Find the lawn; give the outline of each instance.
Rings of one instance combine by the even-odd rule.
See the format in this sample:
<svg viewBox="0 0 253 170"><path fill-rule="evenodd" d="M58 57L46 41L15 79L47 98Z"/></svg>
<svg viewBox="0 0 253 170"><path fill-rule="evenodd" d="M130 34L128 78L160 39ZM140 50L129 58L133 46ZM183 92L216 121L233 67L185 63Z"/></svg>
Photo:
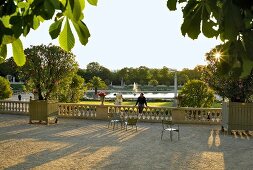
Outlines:
<svg viewBox="0 0 253 170"><path fill-rule="evenodd" d="M172 107L173 103L174 102L163 101L165 102L161 101L162 102L149 101L148 104L148 106L159 107ZM86 104L94 104L98 105L102 103L99 101L83 101L79 103ZM133 106L135 105L135 101L124 101L122 104L122 105ZM107 105L114 105L114 101L105 101L104 104ZM216 102L213 105L214 108L221 108L221 104Z"/></svg>
<svg viewBox="0 0 253 170"><path fill-rule="evenodd" d="M167 106L165 107L170 107L172 106L172 102L148 102L148 106L158 107L162 107ZM79 103L86 104L94 104L98 105L102 103L99 101L83 101ZM136 102L134 101L125 101L121 104L123 105L132 106L134 106ZM105 100L104 105L114 105L114 101L106 101Z"/></svg>

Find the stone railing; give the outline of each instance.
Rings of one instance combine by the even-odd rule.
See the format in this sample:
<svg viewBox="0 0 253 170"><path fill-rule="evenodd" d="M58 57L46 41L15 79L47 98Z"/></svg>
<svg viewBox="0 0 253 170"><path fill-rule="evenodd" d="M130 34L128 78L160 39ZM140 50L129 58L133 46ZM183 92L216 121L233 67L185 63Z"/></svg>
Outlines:
<svg viewBox="0 0 253 170"><path fill-rule="evenodd" d="M183 112L184 114L184 121L188 123L221 123L222 117L222 109L220 108L178 108L179 112Z"/></svg>
<svg viewBox="0 0 253 170"><path fill-rule="evenodd" d="M89 119L96 118L97 110L97 105L87 105L83 104L69 103L59 103L59 110L58 115L61 117L70 117L81 118L85 118Z"/></svg>
<svg viewBox="0 0 253 170"><path fill-rule="evenodd" d="M172 119L172 113L174 108L170 107L146 107L143 109L143 113L141 114L138 113L138 109L137 107L129 106L108 106L108 112L113 113L118 113L122 115L120 116L125 118L125 119L133 117L139 117L137 118L141 121L148 122L155 122L160 121L165 119L166 120Z"/></svg>
<svg viewBox="0 0 253 170"><path fill-rule="evenodd" d="M0 100L0 113L15 114L25 114L25 115L29 114L29 102L19 101L12 101Z"/></svg>
<svg viewBox="0 0 253 170"><path fill-rule="evenodd" d="M58 112L58 117L68 117L75 118L92 119L107 120L107 115L110 111L110 113L115 113L119 114L123 117L126 118L134 116L138 117L139 121L146 122L161 122L161 120L168 120L172 119L175 122L181 123L202 124L220 124L222 117L222 108L191 108L177 107L179 108L171 107L145 107L142 114L138 114L138 110L137 107L131 106L126 106L104 105L91 105L71 103L59 103L58 106L59 107ZM0 101L0 113L8 113L25 114L29 114L29 102L11 101Z"/></svg>
<svg viewBox="0 0 253 170"><path fill-rule="evenodd" d="M137 107L129 106L108 106L108 112L121 114L121 116L126 118L134 116L137 116L140 121L155 122L160 122L160 121L165 119L166 120L171 119L175 122L180 123L204 124L219 124L221 123L222 115L222 109L218 108L191 108L177 107L179 108L171 107L145 107L142 114L138 114L138 110Z"/></svg>

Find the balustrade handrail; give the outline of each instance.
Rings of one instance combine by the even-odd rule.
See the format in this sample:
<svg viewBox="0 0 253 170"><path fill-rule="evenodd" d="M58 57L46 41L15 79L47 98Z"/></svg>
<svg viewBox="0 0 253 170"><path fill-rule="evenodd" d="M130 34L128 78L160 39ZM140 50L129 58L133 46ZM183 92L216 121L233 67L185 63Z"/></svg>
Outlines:
<svg viewBox="0 0 253 170"><path fill-rule="evenodd" d="M220 124L222 117L222 108L203 108L183 107L149 106L144 108L142 114L138 114L138 107L129 105L99 105L93 104L71 103L59 103L58 116L67 117L71 117L91 119L107 119L107 114L110 112L117 112L121 114L126 118L134 115L138 116L138 119L142 121L155 122L159 122L164 119L172 119L181 123L209 123ZM12 112L29 114L29 101L14 101L0 100L0 113L7 113Z"/></svg>
<svg viewBox="0 0 253 170"><path fill-rule="evenodd" d="M4 113L21 114L29 114L29 103L31 102L27 101L12 101L4 100L0 100L0 113Z"/></svg>

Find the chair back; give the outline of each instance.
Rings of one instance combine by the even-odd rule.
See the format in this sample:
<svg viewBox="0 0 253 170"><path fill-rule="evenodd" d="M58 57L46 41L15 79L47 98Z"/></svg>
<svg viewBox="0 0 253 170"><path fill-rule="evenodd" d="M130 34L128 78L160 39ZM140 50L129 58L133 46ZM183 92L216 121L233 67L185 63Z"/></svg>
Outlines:
<svg viewBox="0 0 253 170"><path fill-rule="evenodd" d="M127 120L127 124L130 125L136 125L138 120L138 118L132 117L133 118L128 118Z"/></svg>
<svg viewBox="0 0 253 170"><path fill-rule="evenodd" d="M122 119L121 115L118 113L108 113L108 119Z"/></svg>
<svg viewBox="0 0 253 170"><path fill-rule="evenodd" d="M163 128L164 129L168 127L170 127L175 124L173 122L172 120L162 120L162 124Z"/></svg>

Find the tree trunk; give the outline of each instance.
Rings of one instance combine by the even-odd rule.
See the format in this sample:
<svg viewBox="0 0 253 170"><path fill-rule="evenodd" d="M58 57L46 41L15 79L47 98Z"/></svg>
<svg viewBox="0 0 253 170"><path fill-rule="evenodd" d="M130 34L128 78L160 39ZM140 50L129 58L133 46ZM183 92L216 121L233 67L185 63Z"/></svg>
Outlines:
<svg viewBox="0 0 253 170"><path fill-rule="evenodd" d="M95 88L94 97L96 100L97 96L97 90L98 90L96 86Z"/></svg>

